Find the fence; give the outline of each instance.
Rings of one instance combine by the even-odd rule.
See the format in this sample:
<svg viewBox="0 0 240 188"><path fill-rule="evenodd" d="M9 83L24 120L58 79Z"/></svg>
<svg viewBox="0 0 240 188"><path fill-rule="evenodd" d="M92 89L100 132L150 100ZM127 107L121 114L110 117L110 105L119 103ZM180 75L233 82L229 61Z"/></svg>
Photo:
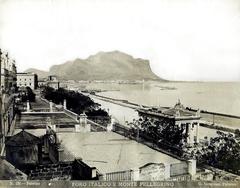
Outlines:
<svg viewBox="0 0 240 188"><path fill-rule="evenodd" d="M131 170L126 170L128 171L123 171L108 173L105 174L105 180L108 181L129 181L133 180L133 171Z"/></svg>

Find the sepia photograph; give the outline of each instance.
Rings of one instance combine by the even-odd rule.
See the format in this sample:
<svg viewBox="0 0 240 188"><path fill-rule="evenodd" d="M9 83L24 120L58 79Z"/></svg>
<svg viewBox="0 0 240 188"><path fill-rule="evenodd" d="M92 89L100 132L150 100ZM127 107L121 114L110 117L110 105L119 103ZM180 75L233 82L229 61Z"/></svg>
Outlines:
<svg viewBox="0 0 240 188"><path fill-rule="evenodd" d="M181 187L240 187L240 0L0 0L0 141L0 188L45 187L70 187L74 188L85 187Z"/></svg>

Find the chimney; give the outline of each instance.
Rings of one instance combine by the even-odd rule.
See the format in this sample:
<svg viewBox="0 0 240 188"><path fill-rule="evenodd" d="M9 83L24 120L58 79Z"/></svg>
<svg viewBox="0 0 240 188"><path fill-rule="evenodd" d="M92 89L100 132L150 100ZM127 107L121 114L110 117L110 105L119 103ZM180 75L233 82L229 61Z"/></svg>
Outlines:
<svg viewBox="0 0 240 188"><path fill-rule="evenodd" d="M49 102L50 108L50 112L53 112L53 104L51 100Z"/></svg>
<svg viewBox="0 0 240 188"><path fill-rule="evenodd" d="M30 103L28 99L27 102L27 112L30 112Z"/></svg>
<svg viewBox="0 0 240 188"><path fill-rule="evenodd" d="M67 103L66 99L64 99L63 103L63 107L66 111L67 107Z"/></svg>

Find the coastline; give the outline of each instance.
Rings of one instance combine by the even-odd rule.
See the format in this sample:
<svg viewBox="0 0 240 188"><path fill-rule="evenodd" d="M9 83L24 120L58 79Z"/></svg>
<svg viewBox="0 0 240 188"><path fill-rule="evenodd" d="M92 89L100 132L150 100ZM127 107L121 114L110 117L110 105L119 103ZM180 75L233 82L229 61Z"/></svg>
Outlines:
<svg viewBox="0 0 240 188"><path fill-rule="evenodd" d="M200 126L212 129L228 132L234 133L237 128L234 128L228 125L223 125L215 123L214 123L211 121L208 120L210 119L203 116L207 115L210 115L215 116L216 120L215 121L217 120L218 116L222 119L221 120L224 118L231 118L240 119L240 117L235 115L221 113L215 112L210 112L205 110L201 110L201 116L203 115L202 119L204 120L200 123ZM136 103L129 102L128 100L119 99L115 99L110 97L106 97L101 95L91 93L90 96L91 97L96 98L103 101L112 103L118 105L136 110L142 107L149 108L151 107L149 106L136 104ZM187 109L193 112L195 112L198 110L187 107L186 109Z"/></svg>

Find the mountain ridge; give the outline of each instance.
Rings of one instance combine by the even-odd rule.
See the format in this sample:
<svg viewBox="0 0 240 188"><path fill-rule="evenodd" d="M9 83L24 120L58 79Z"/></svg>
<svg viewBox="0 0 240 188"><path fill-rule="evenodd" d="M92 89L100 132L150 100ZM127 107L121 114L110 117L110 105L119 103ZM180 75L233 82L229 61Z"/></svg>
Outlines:
<svg viewBox="0 0 240 188"><path fill-rule="evenodd" d="M43 71L36 69L29 69L24 72L33 72L39 74L39 78L49 75L57 75L60 79L69 80L141 80L145 79L146 80L160 80L165 81L152 72L149 61L144 59L139 58L135 58L128 54L119 51L115 51L105 52L100 51L94 55L90 55L88 58L84 59L77 58L71 61L67 61L64 63L58 65L54 65L50 67L49 72Z"/></svg>

